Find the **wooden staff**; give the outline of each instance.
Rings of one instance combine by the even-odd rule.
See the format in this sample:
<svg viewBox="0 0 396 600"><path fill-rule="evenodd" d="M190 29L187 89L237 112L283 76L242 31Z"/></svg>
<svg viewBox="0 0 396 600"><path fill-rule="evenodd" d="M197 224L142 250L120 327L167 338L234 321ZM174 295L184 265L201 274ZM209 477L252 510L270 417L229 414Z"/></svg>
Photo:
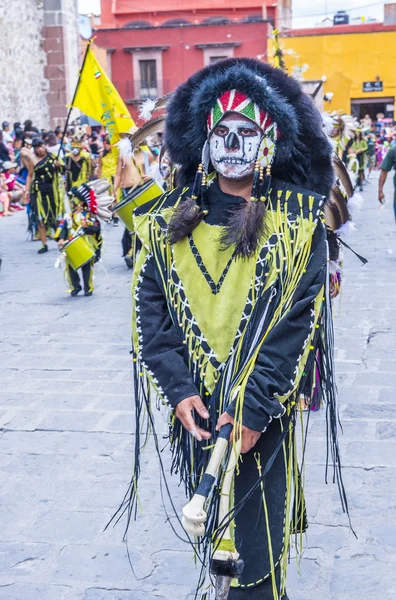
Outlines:
<svg viewBox="0 0 396 600"><path fill-rule="evenodd" d="M221 429L208 465L199 485L192 499L183 509L182 525L189 535L200 536L205 535L205 523L207 519L207 514L204 510L204 505L218 475L219 469L227 451L230 437L233 428L233 424L226 424ZM232 540L230 524L229 523L216 546L211 561L210 572L216 578L215 591L215 600L227 600L232 580L239 577L243 570L244 562L239 559L239 555ZM238 462L241 450L241 439L239 439L231 450L221 489L218 520L219 526L225 521L230 510L230 495L236 466Z"/></svg>
<svg viewBox="0 0 396 600"><path fill-rule="evenodd" d="M222 461L227 451L229 439L233 428L232 424L226 424L221 429L206 470L191 501L182 509L182 525L188 534L194 536L203 536L205 533L205 523L207 519L207 514L204 510L204 505L214 484Z"/></svg>

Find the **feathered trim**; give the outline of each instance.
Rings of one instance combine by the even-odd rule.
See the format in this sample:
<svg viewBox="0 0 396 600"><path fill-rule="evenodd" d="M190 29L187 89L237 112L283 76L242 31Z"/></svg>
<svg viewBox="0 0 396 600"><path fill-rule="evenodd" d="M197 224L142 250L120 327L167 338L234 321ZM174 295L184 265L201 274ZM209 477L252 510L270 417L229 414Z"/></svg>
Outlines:
<svg viewBox="0 0 396 600"><path fill-rule="evenodd" d="M336 233L342 237L347 239L353 234L356 229L356 225L350 220L349 220L340 227L336 232Z"/></svg>
<svg viewBox="0 0 396 600"><path fill-rule="evenodd" d="M141 106L139 114L139 118L145 121L147 121L151 119L153 115L153 113L156 107L156 102L158 101L148 98Z"/></svg>

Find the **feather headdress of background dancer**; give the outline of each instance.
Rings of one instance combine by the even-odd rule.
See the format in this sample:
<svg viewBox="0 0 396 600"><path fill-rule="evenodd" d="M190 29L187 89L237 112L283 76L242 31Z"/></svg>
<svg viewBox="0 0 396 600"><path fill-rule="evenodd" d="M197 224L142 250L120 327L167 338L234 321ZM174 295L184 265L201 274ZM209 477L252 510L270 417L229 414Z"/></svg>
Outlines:
<svg viewBox="0 0 396 600"><path fill-rule="evenodd" d="M286 599L286 572L291 534L295 534L298 547L306 526L304 494L295 443L298 397L311 393L316 352L321 350L320 379L328 405L328 452L335 464L334 476L340 488L343 505L347 508L340 472L332 351L333 347L326 232L322 210L334 179L330 145L323 131L321 116L295 80L268 65L252 59L229 59L204 68L177 89L168 106L165 136L168 153L179 169L179 187L134 211L134 224L143 246L133 276L133 360L136 409L136 452L133 479L117 517L127 511L129 521L136 516L140 453L154 427L150 389L154 389L160 405L170 406L169 437L173 459L171 472L179 475L189 498L194 494L210 459L212 446L221 423L234 419L234 448L239 434L248 433L257 442L239 463L233 483L227 517L218 523L218 511L226 462L222 463L215 485L205 502L205 534L192 542L203 564L198 589L204 591L205 571L214 548L240 555L246 567L234 583L228 598ZM247 172L253 186L246 198L223 191L233 164L232 178ZM181 407L193 398L194 420L189 432L181 424ZM232 535L224 548L222 535L230 523Z"/></svg>

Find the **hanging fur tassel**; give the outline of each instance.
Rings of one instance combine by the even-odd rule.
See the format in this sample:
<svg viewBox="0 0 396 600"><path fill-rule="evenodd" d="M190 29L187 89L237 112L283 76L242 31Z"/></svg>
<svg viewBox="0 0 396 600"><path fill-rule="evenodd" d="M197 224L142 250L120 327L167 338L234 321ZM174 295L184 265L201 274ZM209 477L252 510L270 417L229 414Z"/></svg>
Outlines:
<svg viewBox="0 0 396 600"><path fill-rule="evenodd" d="M168 226L168 240L171 245L183 239L192 233L192 232L203 219L205 214L198 205L194 197L190 197L180 203L180 205L176 208Z"/></svg>
<svg viewBox="0 0 396 600"><path fill-rule="evenodd" d="M266 207L265 203L248 201L244 203L241 207L234 211L229 220L221 237L221 242L224 248L228 247L235 244L235 253L236 257L247 258L254 254L265 235L265 217Z"/></svg>

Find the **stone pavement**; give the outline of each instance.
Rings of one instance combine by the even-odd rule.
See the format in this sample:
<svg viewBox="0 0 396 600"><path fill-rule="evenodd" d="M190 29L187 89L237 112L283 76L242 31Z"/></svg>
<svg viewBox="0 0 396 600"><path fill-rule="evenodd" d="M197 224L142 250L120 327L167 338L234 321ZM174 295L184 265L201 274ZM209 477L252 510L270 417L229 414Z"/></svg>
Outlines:
<svg viewBox="0 0 396 600"><path fill-rule="evenodd" d="M0 253L4 259L0 277L0 382L0 600L183 600L190 597L197 577L188 547L174 537L161 509L158 467L151 448L144 457L141 496L143 514L129 531L128 544L133 574L122 539L123 526L102 531L123 497L131 472L133 445L133 423L129 350L130 328L130 276L119 255L121 230L106 226L103 268L97 270L95 295L91 298L67 296L61 272L52 268L58 254L52 241L48 255L37 256L38 244L25 241L25 214L0 220ZM341 442L352 522L358 538L354 537L341 510L336 486L324 484L325 433L324 412L311 415L307 473L308 508L310 523L300 577L293 562L290 567L289 593L291 600L392 600L396 594L396 417L393 411L396 382L396 233L390 201L382 212L376 203L376 180L366 188L364 210L355 218L358 227L351 244L370 261L364 268L349 251L345 257L345 278L341 301L336 310L336 349L341 412L345 432ZM176 503L181 506L184 499L175 482ZM392 199L390 180L387 185L388 198Z"/></svg>

